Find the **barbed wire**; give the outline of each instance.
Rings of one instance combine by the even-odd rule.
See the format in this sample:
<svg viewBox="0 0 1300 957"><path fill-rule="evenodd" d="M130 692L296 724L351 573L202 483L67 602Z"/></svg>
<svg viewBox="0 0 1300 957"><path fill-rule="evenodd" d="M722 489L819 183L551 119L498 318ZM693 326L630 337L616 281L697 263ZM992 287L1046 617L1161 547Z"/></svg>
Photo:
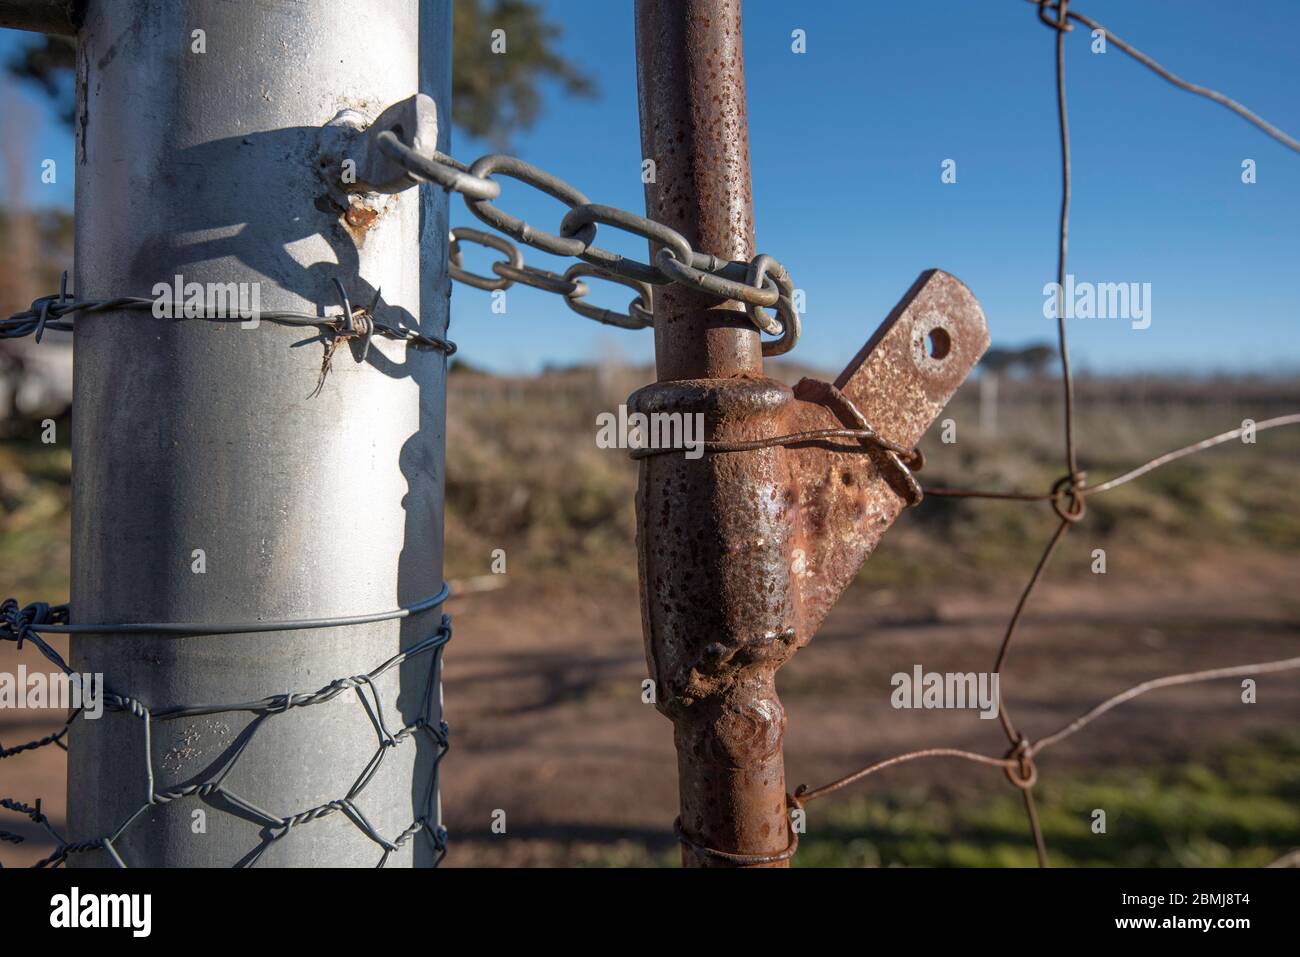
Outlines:
<svg viewBox="0 0 1300 957"><path fill-rule="evenodd" d="M436 349L451 357L456 351L455 343L445 338L413 330L401 322L390 324L375 317L381 291L377 289L368 307L353 307L343 283L336 277L333 281L340 307L338 315L319 315L291 310L241 310L238 304L224 303L220 306L140 297L120 297L104 299L78 299L68 292L66 271L62 276L60 293L37 298L27 309L0 320L0 340L32 336L38 344L47 330L74 332L74 315L148 311L176 321L194 320L244 323L265 321L280 325L299 328L315 327L326 346L316 387L309 397L320 394L339 344L359 340L363 347L360 361L365 362L373 336L404 342L413 347Z"/></svg>
<svg viewBox="0 0 1300 957"><path fill-rule="evenodd" d="M1000 675L1024 612L1056 550L1070 528L1085 518L1087 498L1127 484L1170 462L1236 439L1249 432L1300 424L1300 413L1283 415L1233 429L1160 455L1107 481L1092 486L1078 464L1073 383L1063 309L1056 310L1064 413L1063 421L1065 473L1046 493L929 487L923 490L932 496L1050 503L1059 520L1014 608L998 650L992 673ZM918 749L882 759L820 787L798 786L791 801L804 804L830 794L888 768L919 759L944 757L1002 769L1021 793L1039 866L1048 866L1047 850L1033 794L1039 775L1034 759L1043 751L1078 732L1100 716L1141 695L1162 688L1226 678L1300 669L1300 657L1172 675L1147 680L1107 699L1056 731L1033 740L1024 734L1011 719L998 681L998 715L1010 747L1003 757L946 747ZM1056 94L1062 173L1062 190L1057 249L1057 287L1064 289L1071 194L1071 167L1064 59L1064 36L1073 29L1070 20L1104 32L1108 41L1175 86L1225 106L1289 148L1300 152L1300 143L1237 102L1216 91L1184 81L1092 19L1067 8L1070 0L1027 0L1036 6L1040 20L1055 31Z"/></svg>
<svg viewBox="0 0 1300 957"><path fill-rule="evenodd" d="M441 717L442 651L451 638L450 617L443 615L437 631L364 673L336 679L312 692L286 692L244 702L186 705L154 709L140 699L100 688L104 711L125 712L141 721L146 801L124 819L111 833L81 840L66 839L45 813L39 798L32 804L0 796L0 808L27 817L55 843L55 850L32 866L58 866L75 854L103 850L119 868L127 866L116 845L127 829L151 808L190 797L225 804L229 812L261 825L260 842L234 865L249 868L295 827L339 813L383 850L376 865L383 868L391 855L423 832L431 843L434 867L445 857L447 832L440 823L437 805L438 766L450 747L448 724ZM261 808L232 790L225 782L266 721L291 710L327 703L352 689L378 737L378 747L343 797L283 816ZM437 595L411 606L372 615L234 624L197 624L153 623L101 625L70 624L68 606L36 603L21 607L12 597L0 604L0 641L14 642L19 650L28 642L70 679L75 674L62 656L41 637L42 632L82 633L223 634L331 627L404 618L440 605L449 593L445 584ZM157 787L152 742L152 722L240 712L255 716L208 774L165 789ZM393 838L384 837L368 819L357 802L379 770L388 752L418 735L425 735L437 748L430 765L430 779L416 818ZM425 655L432 656L416 719L395 729L390 728L376 680L392 669ZM15 746L0 746L0 760L52 745L66 751L65 739L75 721L86 720L84 703L70 712L60 730ZM15 832L0 830L1 843L20 844L26 839Z"/></svg>

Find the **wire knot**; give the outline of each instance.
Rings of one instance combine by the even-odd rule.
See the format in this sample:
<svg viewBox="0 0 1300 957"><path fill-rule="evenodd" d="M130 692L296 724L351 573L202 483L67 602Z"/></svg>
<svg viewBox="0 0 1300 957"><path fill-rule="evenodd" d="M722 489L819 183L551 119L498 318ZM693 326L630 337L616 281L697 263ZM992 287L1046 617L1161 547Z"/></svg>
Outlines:
<svg viewBox="0 0 1300 957"><path fill-rule="evenodd" d="M1079 522L1086 514L1086 497L1085 488L1086 472L1079 471L1068 475L1064 476L1053 485L1050 495L1050 501L1053 509L1063 521L1073 524Z"/></svg>
<svg viewBox="0 0 1300 957"><path fill-rule="evenodd" d="M892 442L879 435L850 397L832 383L806 377L795 386L796 397L824 405L843 422L865 433L860 439L863 448L873 448L881 454L882 462L893 480L891 484L909 507L919 505L924 498L923 488L913 472L922 470L925 461L922 451L916 447L909 448Z"/></svg>
<svg viewBox="0 0 1300 957"><path fill-rule="evenodd" d="M340 343L358 339L362 341L363 347L359 361L364 363L368 357L372 339L377 327L373 314L379 300L381 291L377 289L369 306L362 308L354 308L341 281L334 277L333 282L336 288L342 310L341 314L329 323L330 333L316 387L308 398L313 398L320 394L332 366L333 359Z"/></svg>
<svg viewBox="0 0 1300 957"><path fill-rule="evenodd" d="M1073 31L1073 25L1068 22L1067 0L1038 0L1038 17L1040 21L1049 27L1063 33ZM1048 18L1048 12L1052 10L1057 11L1057 20Z"/></svg>
<svg viewBox="0 0 1300 957"><path fill-rule="evenodd" d="M112 698L117 710L125 711L138 718L147 719L151 717L151 710L141 701L131 696L113 695Z"/></svg>
<svg viewBox="0 0 1300 957"><path fill-rule="evenodd" d="M47 296L32 303L33 311L40 302L40 312L39 319L35 327L34 341L39 344L42 339L46 325L50 317L51 308L55 306L62 308L68 300L67 290L68 274L65 270L61 276L60 291L57 297Z"/></svg>
<svg viewBox="0 0 1300 957"><path fill-rule="evenodd" d="M1027 791L1033 788L1038 778L1037 768L1033 761L1033 756L1029 741L1021 734L1016 744L1008 753L1006 758L1017 763L1005 766L1005 772L1009 780L1017 787Z"/></svg>
<svg viewBox="0 0 1300 957"><path fill-rule="evenodd" d="M0 605L0 625L6 639L16 642L17 648L21 650L28 639L35 640L38 645L44 646L36 634L37 629L45 625L67 623L67 605L54 606L44 602L35 602L20 607L16 599L7 598Z"/></svg>

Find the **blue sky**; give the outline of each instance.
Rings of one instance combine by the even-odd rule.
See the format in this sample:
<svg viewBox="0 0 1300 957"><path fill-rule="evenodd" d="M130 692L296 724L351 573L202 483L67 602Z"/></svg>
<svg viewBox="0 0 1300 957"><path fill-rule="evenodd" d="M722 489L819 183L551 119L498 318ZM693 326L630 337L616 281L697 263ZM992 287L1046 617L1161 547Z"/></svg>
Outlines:
<svg viewBox="0 0 1300 957"><path fill-rule="evenodd" d="M1059 178L1052 35L1025 0L955 0L795 3L749 0L745 13L745 53L758 247L782 260L807 298L803 340L793 357L831 370L843 366L921 270L938 266L965 280L983 304L996 345L1012 346L1053 338L1053 323L1043 317L1043 285L1054 278ZM1079 364L1095 371L1166 370L1295 370L1300 364L1300 294L1291 280L1300 270L1300 157L1221 107L1171 87L1114 48L1093 55L1084 30L1068 37L1066 59L1075 179L1069 269L1079 281L1151 283L1151 327L1139 331L1123 320L1073 320L1067 325ZM1294 135L1300 135L1300 4L1292 0L1076 0L1075 6L1185 78L1221 90ZM562 50L598 81L598 98L578 101L547 88L544 114L534 129L514 138L512 151L570 181L595 201L643 211L631 2L550 0L547 17L563 26ZM492 314L489 294L461 286L454 295L452 334L468 361L506 372L617 355L647 362L653 355L652 334L601 327L570 312L555 296L517 287L509 292L507 315ZM506 179L500 204L547 230L556 230L563 205ZM72 142L39 95L19 95L36 110L36 155L71 158ZM71 185L63 176L58 186L28 189L46 201L70 203ZM644 243L604 231L601 244L642 257ZM452 151L467 162L492 149L456 134ZM562 272L566 262L526 248L529 263ZM628 297L619 289L594 289L592 299L620 307ZM466 266L486 272L490 253L470 247ZM454 197L453 224L480 226ZM1241 162L1256 160L1258 183L1241 184ZM939 181L944 159L957 161L957 184ZM26 38L0 30L0 56ZM807 53L792 53L790 34L805 29Z"/></svg>

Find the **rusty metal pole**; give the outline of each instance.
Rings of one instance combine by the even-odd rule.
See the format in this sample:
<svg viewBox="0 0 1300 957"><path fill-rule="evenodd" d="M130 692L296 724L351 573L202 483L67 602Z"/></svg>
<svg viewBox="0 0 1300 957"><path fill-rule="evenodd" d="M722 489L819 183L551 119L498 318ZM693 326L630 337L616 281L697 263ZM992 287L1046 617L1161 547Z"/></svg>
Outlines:
<svg viewBox="0 0 1300 957"><path fill-rule="evenodd" d="M656 687L656 707L673 721L678 759L680 811L677 827L685 866L785 866L797 846L789 822L782 748L785 715L774 685L777 668L806 643L881 536L918 490L906 468L882 449L821 442L779 442L769 447L702 456L658 455L642 459L637 502L642 615L648 668ZM654 306L657 382L637 392L629 403L639 413L703 413L709 441L727 443L768 440L808 430L870 427L902 448L911 449L988 346L983 316L969 289L944 272L924 272L833 385L805 379L793 390L763 375L759 335L740 307L672 285L657 288ZM638 0L635 13L643 157L655 160L655 178L646 185L646 215L682 233L693 248L730 260L750 260L754 252L740 0Z"/></svg>
<svg viewBox="0 0 1300 957"><path fill-rule="evenodd" d="M639 101L644 157L655 159L656 177L645 189L647 216L682 233L693 248L734 260L747 260L753 256L754 238L740 0L637 0L636 13ZM658 379L665 381L762 373L758 333L736 302L718 305L715 298L672 284L657 291L655 337Z"/></svg>
<svg viewBox="0 0 1300 957"><path fill-rule="evenodd" d="M637 0L636 33L643 156L655 160L656 177L646 185L646 215L680 232L694 248L739 261L754 254L740 0ZM784 716L769 672L686 703L683 674L656 673L654 658L662 655L647 644L651 672L660 684L659 704L675 721L683 829L707 846L750 852L779 852L786 846L785 791L781 750ZM666 458L644 464L638 499L643 580L676 595L680 608L701 612L685 622L670 614L665 638L678 652L714 644L729 651L741 637L732 618L735 603L748 609L767 576L759 569L742 572L743 556L724 563L728 542L747 537L747 527L727 528L725 500L746 494L747 477L725 469L727 460L707 457L697 464ZM640 394L660 411L684 411L702 391L691 382L762 375L759 336L739 306L673 285L656 290L655 339L659 389ZM759 381L717 394L761 404L772 399L773 391ZM782 595L768 597L752 626L763 633L777 628ZM642 602L648 643L665 608ZM719 573L736 603L712 601ZM660 516L672 528L646 529L648 515ZM704 863L685 845L682 858L686 865ZM772 449L755 457L775 460Z"/></svg>

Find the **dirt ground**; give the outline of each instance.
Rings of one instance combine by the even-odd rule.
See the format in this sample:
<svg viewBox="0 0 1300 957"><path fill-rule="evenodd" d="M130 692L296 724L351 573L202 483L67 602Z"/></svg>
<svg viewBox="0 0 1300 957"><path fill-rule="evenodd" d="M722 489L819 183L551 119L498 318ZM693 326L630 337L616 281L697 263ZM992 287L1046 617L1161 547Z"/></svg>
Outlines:
<svg viewBox="0 0 1300 957"><path fill-rule="evenodd" d="M621 847L671 854L677 775L670 723L640 699L645 670L635 584L603 581L565 589L512 572L504 589L452 599L455 639L445 658L445 710L453 731L453 747L442 766L443 810L452 841L447 866L618 863ZM1218 555L1167 574L1159 568L1113 570L1107 575L1051 573L1031 604L1002 676L1004 696L1017 722L1032 738L1054 730L1109 695L1157 675L1294 656L1300 634L1299 562L1255 553ZM920 664L929 671L988 670L1016 595L1018 578L997 593L935 586L918 595L858 582L843 599L813 642L782 671L777 683L789 716L786 743L787 786L822 784L876 758L918 747L942 744L999 754L1006 749L998 723L964 711L896 711L889 705L890 675ZM1257 704L1243 705L1235 679L1158 691L1123 706L1039 759L1041 774L1174 760L1212 743L1246 739L1266 729L1294 727L1300 719L1300 675L1260 676ZM941 801L964 789L1007 788L1000 771L922 760L854 786L855 794L904 783L925 787ZM57 821L62 817L63 753L50 748L6 760L1 768L5 794L46 796L45 807ZM0 848L6 866L29 862L48 850L32 829L4 822L33 840ZM34 738L41 726L14 722L14 712L0 712L0 741ZM12 645L0 649L0 670L17 666ZM492 833L493 812L506 811L506 834ZM809 815L809 831L817 828L817 804Z"/></svg>

